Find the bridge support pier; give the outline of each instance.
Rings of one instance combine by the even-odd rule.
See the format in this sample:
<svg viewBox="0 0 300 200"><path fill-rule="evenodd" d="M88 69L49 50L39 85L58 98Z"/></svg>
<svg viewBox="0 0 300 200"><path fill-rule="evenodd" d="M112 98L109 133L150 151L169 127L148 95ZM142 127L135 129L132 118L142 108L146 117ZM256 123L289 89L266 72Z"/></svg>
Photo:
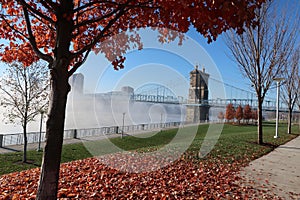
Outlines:
<svg viewBox="0 0 300 200"><path fill-rule="evenodd" d="M209 121L209 108L211 108L207 105L200 106L196 106L190 105L192 106L187 106L186 121L192 123L196 123L205 122Z"/></svg>

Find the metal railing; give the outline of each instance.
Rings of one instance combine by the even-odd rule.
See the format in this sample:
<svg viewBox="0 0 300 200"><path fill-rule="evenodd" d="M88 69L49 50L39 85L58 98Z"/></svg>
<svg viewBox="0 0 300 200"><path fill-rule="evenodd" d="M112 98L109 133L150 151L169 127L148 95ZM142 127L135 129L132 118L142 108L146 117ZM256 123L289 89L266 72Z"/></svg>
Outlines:
<svg viewBox="0 0 300 200"><path fill-rule="evenodd" d="M179 127L183 122L169 122L165 123L154 123L148 124L128 125L123 127L121 126L102 127L98 128L82 129L75 129L65 130L64 133L64 139L81 138L96 136L115 134L120 134L123 132L130 133L138 131L148 131L163 128ZM13 134L0 134L0 147L3 147L13 145L20 145L24 144L24 137L23 133L15 133ZM39 141L44 142L45 140L45 132L41 132L41 139L39 140L40 136L40 132L29 132L28 134L27 132L27 137L28 143L39 143Z"/></svg>

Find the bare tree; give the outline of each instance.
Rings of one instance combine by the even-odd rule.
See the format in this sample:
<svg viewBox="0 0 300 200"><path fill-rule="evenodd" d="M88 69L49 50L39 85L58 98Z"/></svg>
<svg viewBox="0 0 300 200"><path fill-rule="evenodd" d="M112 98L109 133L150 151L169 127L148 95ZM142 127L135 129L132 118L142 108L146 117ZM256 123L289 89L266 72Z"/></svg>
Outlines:
<svg viewBox="0 0 300 200"><path fill-rule="evenodd" d="M27 162L27 126L29 122L34 121L35 116L40 113L40 111L46 107L47 103L47 94L48 72L46 68L40 63L35 63L28 67L24 67L21 63L14 63L9 65L1 80L0 85L0 90L3 94L3 98L1 98L1 105L6 108L6 112L4 114L5 119L11 123L20 123L23 129L24 147L23 158L23 162Z"/></svg>
<svg viewBox="0 0 300 200"><path fill-rule="evenodd" d="M293 112L295 105L298 101L300 88L299 68L300 50L298 46L298 49L294 51L293 55L290 60L290 62L287 62L284 70L282 76L286 78L285 84L281 87L283 87L281 94L281 97L284 103L287 105L288 109L288 134L292 134L292 128L291 130Z"/></svg>
<svg viewBox="0 0 300 200"><path fill-rule="evenodd" d="M257 26L246 28L244 33L239 35L232 31L226 34L225 41L232 54L234 59L243 75L249 79L255 90L257 96L258 104L257 108L258 114L258 144L263 144L262 113L262 105L267 92L272 84L273 80L280 73L290 56L294 48L294 44L297 37L296 31L297 25L292 23L285 13L279 13L275 8L271 2L265 4L259 9L256 10Z"/></svg>

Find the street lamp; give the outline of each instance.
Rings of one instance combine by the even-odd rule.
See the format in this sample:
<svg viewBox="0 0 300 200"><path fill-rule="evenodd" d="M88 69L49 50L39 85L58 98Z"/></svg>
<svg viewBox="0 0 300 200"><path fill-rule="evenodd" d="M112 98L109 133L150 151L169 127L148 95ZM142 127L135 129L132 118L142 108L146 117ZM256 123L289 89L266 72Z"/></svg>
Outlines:
<svg viewBox="0 0 300 200"><path fill-rule="evenodd" d="M42 128L43 117L44 111L42 110L40 110L41 117L40 122L40 127L39 138L37 151L41 151L42 150L41 147L41 142Z"/></svg>
<svg viewBox="0 0 300 200"><path fill-rule="evenodd" d="M126 113L124 111L123 116L122 129L121 134L121 138L123 138L124 130L124 125L125 115Z"/></svg>
<svg viewBox="0 0 300 200"><path fill-rule="evenodd" d="M163 113L161 113L160 122L160 131L162 131L162 125Z"/></svg>
<svg viewBox="0 0 300 200"><path fill-rule="evenodd" d="M279 103L280 87L280 83L283 79L284 81L284 78L281 78L277 77L279 78L275 78L272 80L276 81L277 85L277 91L276 106L276 127L275 134L274 138L278 138L279 137L278 133L278 129L279 115Z"/></svg>

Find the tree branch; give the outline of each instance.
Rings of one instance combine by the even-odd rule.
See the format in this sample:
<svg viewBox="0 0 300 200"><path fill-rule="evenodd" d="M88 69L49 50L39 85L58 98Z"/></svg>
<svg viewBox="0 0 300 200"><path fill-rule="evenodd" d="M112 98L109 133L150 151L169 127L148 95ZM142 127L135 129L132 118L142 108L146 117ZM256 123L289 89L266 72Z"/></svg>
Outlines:
<svg viewBox="0 0 300 200"><path fill-rule="evenodd" d="M35 9L31 6L26 3L25 0L18 0L23 7L23 11L26 8L27 9L31 12L38 16L47 21L53 25L55 25L55 21L53 20L49 17L40 12L36 9ZM49 2L48 0L47 2Z"/></svg>
<svg viewBox="0 0 300 200"><path fill-rule="evenodd" d="M32 32L31 25L31 24L28 13L27 8L23 7L23 10L25 19L28 32L29 37L28 39L34 51L37 55L37 56L46 61L49 63L51 63L53 62L53 58L50 56L41 52L38 48L36 42L35 38Z"/></svg>
<svg viewBox="0 0 300 200"><path fill-rule="evenodd" d="M51 0L40 0L41 4L46 8L49 10L57 10L58 8L58 7L57 3L56 3Z"/></svg>
<svg viewBox="0 0 300 200"><path fill-rule="evenodd" d="M86 52L91 50L104 35L106 31L108 31L115 22L128 10L125 9L125 5L118 10L118 12L115 17L111 20L109 22L100 32L89 44L85 46L80 50L75 53L72 53L71 58L73 59L85 53Z"/></svg>
<svg viewBox="0 0 300 200"><path fill-rule="evenodd" d="M72 76L81 65L84 64L87 59L88 56L91 51L91 49L89 49L85 54L83 60L81 62L77 62L73 67L72 69L68 71L68 77Z"/></svg>
<svg viewBox="0 0 300 200"><path fill-rule="evenodd" d="M109 3L113 5L120 5L116 2L108 1L92 1L94 2L90 2L78 7L75 9L74 9L73 13L79 12L87 8L96 5L94 4L105 3Z"/></svg>
<svg viewBox="0 0 300 200"><path fill-rule="evenodd" d="M83 26L86 26L88 24L95 23L100 21L104 19L112 16L118 12L120 10L116 9L114 11L110 12L111 13L105 15L98 18L87 20L84 21L75 25L74 28L75 29L77 29Z"/></svg>
<svg viewBox="0 0 300 200"><path fill-rule="evenodd" d="M25 34L20 31L16 29L11 25L10 24L4 16L4 15L1 14L0 17L5 23L8 27L9 25L9 29L10 28L18 34L19 34L25 38L25 39L29 40L29 39Z"/></svg>

